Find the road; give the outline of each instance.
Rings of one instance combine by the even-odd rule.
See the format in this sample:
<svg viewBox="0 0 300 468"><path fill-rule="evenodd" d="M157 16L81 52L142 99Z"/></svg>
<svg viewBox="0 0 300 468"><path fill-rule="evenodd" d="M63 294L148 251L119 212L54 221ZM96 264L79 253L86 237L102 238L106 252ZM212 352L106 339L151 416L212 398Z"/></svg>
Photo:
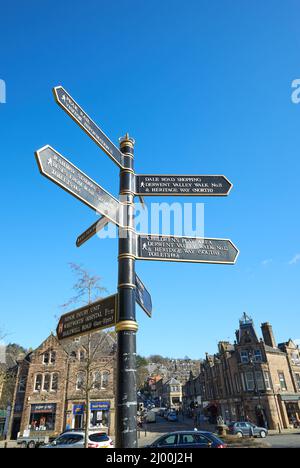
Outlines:
<svg viewBox="0 0 300 468"><path fill-rule="evenodd" d="M300 433L296 433L298 434L287 434L275 435L269 436L266 440L271 446L271 448L300 448Z"/></svg>

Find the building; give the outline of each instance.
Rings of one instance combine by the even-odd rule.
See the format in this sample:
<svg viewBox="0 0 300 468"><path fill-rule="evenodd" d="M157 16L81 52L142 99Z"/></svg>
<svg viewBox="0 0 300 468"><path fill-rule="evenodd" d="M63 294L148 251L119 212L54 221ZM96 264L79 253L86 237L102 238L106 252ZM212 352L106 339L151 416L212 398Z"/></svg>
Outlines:
<svg viewBox="0 0 300 468"><path fill-rule="evenodd" d="M115 358L116 346L115 339L109 334L100 332L91 335L90 340L87 336L64 342L59 342L55 336L51 335L34 351L28 354L19 364L14 398L15 402L12 423L12 438L16 437L18 432L39 431L46 435L56 435L67 429L79 429L83 427L87 416L86 405L88 392L90 399L90 428L100 428L110 433L114 433L115 405Z"/></svg>
<svg viewBox="0 0 300 468"><path fill-rule="evenodd" d="M156 393L162 406L167 406L165 407L179 409L182 404L182 385L179 381L174 378L172 378L165 381L163 379L159 380L156 384Z"/></svg>
<svg viewBox="0 0 300 468"><path fill-rule="evenodd" d="M261 426L265 426L271 429L288 428L296 421L300 421L300 359L299 348L290 340L277 346L271 324L263 323L261 327L263 339L258 337L251 318L245 314L240 321L239 329L236 333L236 340L233 344L223 341L219 342L217 354L207 355L200 368L200 374L195 378L192 374L183 389L183 400L186 410L193 407L195 402L201 402L201 411L208 416L211 422L215 422L218 415L222 416L225 421L249 420Z"/></svg>

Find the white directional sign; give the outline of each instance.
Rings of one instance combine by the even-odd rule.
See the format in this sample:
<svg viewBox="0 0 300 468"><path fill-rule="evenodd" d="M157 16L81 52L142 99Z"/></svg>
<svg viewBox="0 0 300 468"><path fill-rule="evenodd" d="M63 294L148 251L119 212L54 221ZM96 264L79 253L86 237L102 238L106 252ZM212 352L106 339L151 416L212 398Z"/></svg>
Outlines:
<svg viewBox="0 0 300 468"><path fill-rule="evenodd" d="M182 262L204 263L225 264L234 264L238 256L239 252L233 243L227 239L221 239L199 238L170 236L148 235L138 235L137 250L137 259Z"/></svg>
<svg viewBox="0 0 300 468"><path fill-rule="evenodd" d="M151 196L224 196L228 195L232 187L231 183L224 175L136 175L136 195Z"/></svg>
<svg viewBox="0 0 300 468"><path fill-rule="evenodd" d="M55 99L59 106L64 109L77 124L84 130L105 153L120 167L123 168L123 155L120 150L116 147L106 135L67 92L62 86L58 86L53 89Z"/></svg>
<svg viewBox="0 0 300 468"><path fill-rule="evenodd" d="M121 203L66 159L59 153L48 145L39 150L35 153L40 173L55 183L94 210L101 214L117 225L122 226L121 219L122 207Z"/></svg>

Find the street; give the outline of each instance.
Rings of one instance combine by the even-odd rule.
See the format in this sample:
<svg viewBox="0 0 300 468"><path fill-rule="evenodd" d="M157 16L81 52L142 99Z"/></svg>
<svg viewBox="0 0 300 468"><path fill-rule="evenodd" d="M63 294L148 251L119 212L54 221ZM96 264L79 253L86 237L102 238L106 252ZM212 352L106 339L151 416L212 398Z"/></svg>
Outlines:
<svg viewBox="0 0 300 468"><path fill-rule="evenodd" d="M147 424L146 429L146 437L145 434L145 428L139 432L139 447L143 447L153 442L161 436L170 432L177 431L194 430L192 419L186 418L184 420L180 417L178 422L169 422L157 415L157 423ZM271 434L265 440L255 439L255 442L259 444L262 443L266 445L266 448L300 448L300 432L295 433ZM205 426L197 429L201 430L207 430L214 431L214 426Z"/></svg>

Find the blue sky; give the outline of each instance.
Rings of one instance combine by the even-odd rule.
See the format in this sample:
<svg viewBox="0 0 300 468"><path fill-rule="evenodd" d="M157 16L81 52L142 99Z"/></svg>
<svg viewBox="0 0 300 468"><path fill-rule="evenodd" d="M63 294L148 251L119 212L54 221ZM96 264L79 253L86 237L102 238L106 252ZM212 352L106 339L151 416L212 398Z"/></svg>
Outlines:
<svg viewBox="0 0 300 468"><path fill-rule="evenodd" d="M0 79L6 80L7 104L0 104L1 137L0 141L2 201L1 206L1 304L0 327L9 333L9 339L34 348L57 326L55 316L60 314L59 306L72 295L73 278L67 262L77 262L103 277L103 283L111 293L115 293L117 278L117 241L94 239L80 249L75 248L76 237L97 219L94 212L39 175L33 153L39 147L50 144L114 195L118 192L118 168L54 102L51 91L53 86L62 84L117 145L119 136L128 131L136 140L136 169L137 173L225 174L235 185L229 197L196 200L205 203L205 236L231 238L241 252L236 266L181 264L162 262L137 262L137 272L152 294L154 313L151 320L138 308L137 313L140 329L138 336L138 351L145 355L156 353L177 357L188 355L195 358L216 350L217 340L232 339L241 314L246 310L253 318L257 326L264 321L272 322L278 341L300 337L299 302L300 258L299 180L300 106L292 103L292 81L300 77L299 2L273 0L163 1L119 0L107 2L97 0L56 2L31 0L25 2L6 2L1 7Z"/></svg>

